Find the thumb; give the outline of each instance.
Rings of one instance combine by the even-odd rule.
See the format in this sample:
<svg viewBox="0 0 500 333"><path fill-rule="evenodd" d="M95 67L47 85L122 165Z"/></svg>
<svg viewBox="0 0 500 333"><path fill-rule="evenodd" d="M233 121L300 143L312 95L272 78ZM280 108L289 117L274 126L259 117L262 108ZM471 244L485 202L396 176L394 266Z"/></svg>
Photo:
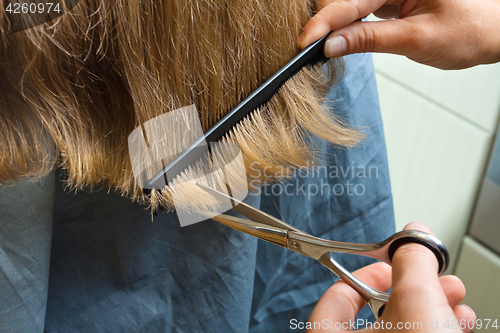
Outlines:
<svg viewBox="0 0 500 333"><path fill-rule="evenodd" d="M388 306L393 306L397 304L401 313L426 313L430 304L436 307L449 307L447 298L443 290L438 277L438 263L433 253L427 247L414 243L409 243L401 246L397 249L392 260L393 274L393 287L390 300ZM418 223L412 223L404 229L420 230L426 232L431 232L425 225Z"/></svg>
<svg viewBox="0 0 500 333"><path fill-rule="evenodd" d="M375 52L391 53L409 56L416 51L422 50L425 45L421 45L422 35L418 24L414 23L412 19L398 19L392 20L373 22L355 22L331 33L325 42L324 51L325 56L332 58L356 53Z"/></svg>
<svg viewBox="0 0 500 333"><path fill-rule="evenodd" d="M417 275L424 281L434 281L438 284L438 263L434 254L429 249L422 245L415 243L408 243L399 247L396 251L393 258L393 284L397 284L401 280L406 280L406 275L416 276ZM416 222L413 222L405 226L404 230L415 230L433 234L433 232L424 224Z"/></svg>

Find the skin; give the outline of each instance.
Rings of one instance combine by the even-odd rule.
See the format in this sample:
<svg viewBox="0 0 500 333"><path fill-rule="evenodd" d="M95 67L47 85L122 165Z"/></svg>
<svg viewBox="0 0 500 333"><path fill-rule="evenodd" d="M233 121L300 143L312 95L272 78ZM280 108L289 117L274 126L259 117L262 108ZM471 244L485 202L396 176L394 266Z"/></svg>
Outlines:
<svg viewBox="0 0 500 333"><path fill-rule="evenodd" d="M462 69L481 64L500 62L500 1L496 0L417 0L318 0L317 14L305 25L298 44L303 48L333 30L326 42L324 51L326 56L333 57L356 53L371 52L393 53L405 56L414 61L441 69ZM354 22L358 19L365 17L371 13L382 18L394 17L395 5L400 5L399 19L375 22Z"/></svg>
<svg viewBox="0 0 500 333"><path fill-rule="evenodd" d="M383 314L377 321L385 323L384 329L364 329L359 332L393 332L400 331L395 329L398 322L406 323L421 322L423 327L408 330L404 332L445 332L452 331L443 327L448 319L450 326L453 320L464 323L477 319L472 309L465 305L458 305L463 299L465 295L465 288L462 282L455 276L449 276L437 277L438 263L433 253L424 246L417 244L404 244L394 254L392 268L384 263L378 263L362 268L354 273L359 279L379 290L387 290L392 285L392 292ZM353 321L357 313L363 308L366 303L353 289L343 282L339 281L329 288L319 301L310 316L309 322L321 322L325 319L341 323ZM425 225L418 223L411 223L404 228L430 232ZM327 329L308 330L309 333L330 332L344 332L345 330L336 330L333 324L327 326L333 326L333 330ZM429 328L429 322L433 323L437 320L439 324L438 328ZM387 329L388 322L392 322L392 329ZM467 327L463 332L472 332Z"/></svg>

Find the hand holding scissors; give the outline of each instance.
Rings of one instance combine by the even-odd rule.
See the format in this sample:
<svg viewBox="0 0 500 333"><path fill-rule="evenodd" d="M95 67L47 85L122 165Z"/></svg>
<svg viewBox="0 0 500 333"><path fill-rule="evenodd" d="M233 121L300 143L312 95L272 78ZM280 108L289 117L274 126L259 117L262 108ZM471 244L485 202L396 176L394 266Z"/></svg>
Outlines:
<svg viewBox="0 0 500 333"><path fill-rule="evenodd" d="M437 274L441 274L446 270L449 260L447 251L441 241L432 235L421 231L407 230L397 233L382 242L374 244L364 244L348 243L326 240L312 236L276 218L210 187L198 183L199 187L222 202L230 202L233 209L249 219L245 219L223 214L213 217L215 221L264 240L315 259L334 273L346 283L359 293L370 306L376 318L380 317L389 299L390 294L374 289L357 278L333 259L329 253L334 252L347 253L368 256L390 264L397 248L406 243L418 243L424 245L433 252L438 261L438 269Z"/></svg>
<svg viewBox="0 0 500 333"><path fill-rule="evenodd" d="M476 324L476 317L472 309L466 305L459 305L465 295L465 287L458 277L449 275L439 277L435 274L437 263L433 254L421 246L410 243L400 247L393 257L392 269L384 263L377 263L364 267L353 273L357 277L375 287L384 290L392 286L391 297L382 316L376 322L371 324L363 320L356 321L356 316L366 303L363 298L347 285L341 281L336 282L326 291L317 304L311 314L308 321L296 326L311 327L308 333L339 333L351 331L353 327L349 324L354 322L354 329L367 329L362 331L393 332L404 330L408 332L449 332L454 326L459 332L470 333ZM432 233L425 225L418 223L411 223L404 228L426 232Z"/></svg>

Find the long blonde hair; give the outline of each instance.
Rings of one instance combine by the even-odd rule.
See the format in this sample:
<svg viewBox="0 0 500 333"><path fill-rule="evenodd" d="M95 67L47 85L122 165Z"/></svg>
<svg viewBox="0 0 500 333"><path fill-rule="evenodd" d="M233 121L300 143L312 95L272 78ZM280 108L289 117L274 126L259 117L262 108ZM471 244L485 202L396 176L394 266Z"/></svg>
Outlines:
<svg viewBox="0 0 500 333"><path fill-rule="evenodd" d="M0 182L31 176L41 176L56 165L67 170L69 185L77 189L87 185L109 186L134 199L149 200L134 183L127 146L127 137L134 128L159 115L187 105L196 104L204 130L209 128L297 53L296 41L302 27L312 14L311 0L198 0L114 0L82 0L68 13L48 23L14 34L5 12L4 0L0 1ZM341 65L337 60L329 79L321 68L305 69L290 80L270 102L233 129L224 140L239 144L247 164L257 161L262 168L304 164L314 155L306 137L311 133L342 147L355 145L362 135L346 127L322 106L323 86L339 76ZM159 203L172 208L168 190L153 192L153 207ZM57 154L50 157L46 141L52 142Z"/></svg>

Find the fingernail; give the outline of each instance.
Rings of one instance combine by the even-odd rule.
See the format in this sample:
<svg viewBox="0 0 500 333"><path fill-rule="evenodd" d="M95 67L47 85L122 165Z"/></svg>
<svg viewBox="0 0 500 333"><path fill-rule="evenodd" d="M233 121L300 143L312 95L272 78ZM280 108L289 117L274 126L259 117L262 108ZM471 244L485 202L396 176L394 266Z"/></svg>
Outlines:
<svg viewBox="0 0 500 333"><path fill-rule="evenodd" d="M477 317L473 309L469 306L466 304L462 304L471 310L474 315L474 316L477 320Z"/></svg>
<svg viewBox="0 0 500 333"><path fill-rule="evenodd" d="M299 37L299 46L300 46L302 47L304 39L305 39L305 33L301 33L301 35Z"/></svg>
<svg viewBox="0 0 500 333"><path fill-rule="evenodd" d="M335 36L326 40L324 50L325 56L330 58L344 55L347 51L347 43L346 39L342 36Z"/></svg>
<svg viewBox="0 0 500 333"><path fill-rule="evenodd" d="M404 229L407 230L418 230L423 231L429 233L431 232L430 228L426 225L422 223L418 222L410 222L410 223L406 225Z"/></svg>

